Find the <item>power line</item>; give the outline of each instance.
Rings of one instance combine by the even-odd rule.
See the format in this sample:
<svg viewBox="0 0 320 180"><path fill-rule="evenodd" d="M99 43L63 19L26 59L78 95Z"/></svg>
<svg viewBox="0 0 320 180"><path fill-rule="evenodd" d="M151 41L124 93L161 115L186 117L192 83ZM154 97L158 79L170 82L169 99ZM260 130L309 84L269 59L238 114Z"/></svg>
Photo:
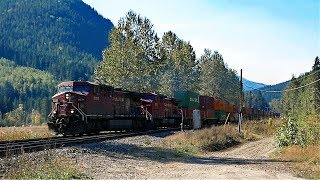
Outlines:
<svg viewBox="0 0 320 180"><path fill-rule="evenodd" d="M304 79L310 76L315 74L320 71L320 69L319 69L313 72L311 71L313 73L307 74L309 75L304 75L301 77L297 77L297 78L293 80L288 80L292 82L293 81L301 80L298 78L303 78ZM306 74L306 73L305 72L305 74Z"/></svg>
<svg viewBox="0 0 320 180"><path fill-rule="evenodd" d="M243 84L245 86L254 90L257 90L261 92L270 93L280 93L284 92L291 91L303 88L313 84L319 81L320 81L320 79L317 80L312 82L299 87L294 88L290 89L288 89L281 91L270 91L257 89L247 85Z"/></svg>

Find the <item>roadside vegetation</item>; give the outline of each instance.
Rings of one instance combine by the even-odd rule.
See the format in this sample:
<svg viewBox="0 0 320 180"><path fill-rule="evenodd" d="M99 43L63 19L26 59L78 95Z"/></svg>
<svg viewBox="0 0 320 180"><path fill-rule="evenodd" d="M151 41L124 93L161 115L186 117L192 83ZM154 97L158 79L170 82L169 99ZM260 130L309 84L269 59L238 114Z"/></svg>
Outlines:
<svg viewBox="0 0 320 180"><path fill-rule="evenodd" d="M0 141L13 140L27 139L38 138L45 138L54 136L54 134L47 129L49 128L45 125L41 126L36 126L18 127L0 127Z"/></svg>
<svg viewBox="0 0 320 180"><path fill-rule="evenodd" d="M21 155L16 158L8 158L4 159L4 173L3 178L6 179L87 179L88 177L81 172L82 167L73 163L68 157L58 156L52 151L44 151L38 154L25 154Z"/></svg>
<svg viewBox="0 0 320 180"><path fill-rule="evenodd" d="M187 155L201 155L209 152L222 150L227 148L233 146L237 145L243 142L261 139L261 138L266 137L270 137L275 131L281 120L276 119L276 120L271 119L267 120L249 121L244 121L240 134L237 129L237 125L233 124L229 124L224 126L215 126L199 130L182 132L176 134L171 136L166 137L162 144L162 147L170 148L176 152Z"/></svg>
<svg viewBox="0 0 320 180"><path fill-rule="evenodd" d="M320 103L320 60L318 56L314 59L314 64L311 71L297 77L293 77L286 89L282 94L282 98L278 100L277 108L281 111L284 117L286 117L284 122L277 130L275 137L276 142L280 150L279 151L276 156L277 157L284 160L288 160L293 162L293 168L296 169L297 175L302 177L309 178L320 179Z"/></svg>
<svg viewBox="0 0 320 180"><path fill-rule="evenodd" d="M289 118L283 122L283 123L277 130L275 137L279 150L275 155L278 158L284 160L293 161L292 168L296 170L297 176L307 178L320 179L320 127L319 116L311 116L313 115L298 119Z"/></svg>

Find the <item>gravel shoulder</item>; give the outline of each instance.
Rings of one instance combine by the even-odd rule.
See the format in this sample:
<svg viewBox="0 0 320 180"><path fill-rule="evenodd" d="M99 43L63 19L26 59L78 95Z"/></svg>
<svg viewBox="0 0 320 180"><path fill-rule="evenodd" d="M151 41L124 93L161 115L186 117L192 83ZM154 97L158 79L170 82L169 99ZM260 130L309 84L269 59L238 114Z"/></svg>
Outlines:
<svg viewBox="0 0 320 180"><path fill-rule="evenodd" d="M96 143L60 149L60 153L66 154L83 167L83 171L91 177L95 179L300 179L291 175L289 170L285 167L287 162L278 161L273 159L269 156L275 149L272 138L267 138L257 141L248 143L220 152L211 153L201 157L176 157L171 155L170 148L164 149L154 148L154 145L161 142L163 137L168 134L158 134L156 135L146 135Z"/></svg>

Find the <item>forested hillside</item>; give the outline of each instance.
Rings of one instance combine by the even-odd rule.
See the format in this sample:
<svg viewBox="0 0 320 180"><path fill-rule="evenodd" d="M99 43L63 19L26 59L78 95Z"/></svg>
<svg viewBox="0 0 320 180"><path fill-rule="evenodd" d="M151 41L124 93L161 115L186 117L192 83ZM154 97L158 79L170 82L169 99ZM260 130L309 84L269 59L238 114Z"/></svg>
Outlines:
<svg viewBox="0 0 320 180"><path fill-rule="evenodd" d="M64 80L86 80L90 79L97 61L101 59L101 51L108 46L108 34L114 25L107 19L105 19L94 10L90 6L79 0L6 0L1 0L0 7L0 56L14 61L19 65L26 66L48 71L57 79Z"/></svg>
<svg viewBox="0 0 320 180"><path fill-rule="evenodd" d="M290 82L291 81L286 81L278 84L267 86L260 88L259 89L262 93L262 95L266 101L267 102L269 103L270 102L274 99L280 99L282 97L282 93L277 91L282 91L287 87Z"/></svg>
<svg viewBox="0 0 320 180"><path fill-rule="evenodd" d="M306 72L305 74L298 77L297 78L293 77L284 92L282 100L283 112L285 115L294 117L301 116L306 116L312 114L320 114L320 81L319 83L320 75L320 61L317 55L315 59L315 63L310 72Z"/></svg>
<svg viewBox="0 0 320 180"><path fill-rule="evenodd" d="M50 109L50 98L54 93L56 84L60 81L67 80L87 80L91 79L94 68L101 59L102 50L109 46L108 39L108 35L114 25L109 20L104 18L88 5L79 0L36 0L32 1L24 0L2 0L0 4L0 80L0 125L15 125L28 124L32 121L39 122L43 122ZM1 121L2 117L5 121Z"/></svg>
<svg viewBox="0 0 320 180"><path fill-rule="evenodd" d="M0 58L0 125L20 125L26 123L28 124L32 120L31 115L37 116L37 122L44 122L46 116L50 111L50 97L54 94L55 90L55 86L57 83L53 76L47 72L27 67L22 67L17 65L12 61L6 59ZM1 121L2 118L1 114L3 115L4 121Z"/></svg>
<svg viewBox="0 0 320 180"><path fill-rule="evenodd" d="M246 92L245 93L245 100L248 107L253 107L261 109L266 109L266 110L270 108L277 112L281 112L282 111L279 107L279 102L282 97L282 91L287 87L290 82L291 81L287 81L274 85L266 86L259 88L251 88Z"/></svg>

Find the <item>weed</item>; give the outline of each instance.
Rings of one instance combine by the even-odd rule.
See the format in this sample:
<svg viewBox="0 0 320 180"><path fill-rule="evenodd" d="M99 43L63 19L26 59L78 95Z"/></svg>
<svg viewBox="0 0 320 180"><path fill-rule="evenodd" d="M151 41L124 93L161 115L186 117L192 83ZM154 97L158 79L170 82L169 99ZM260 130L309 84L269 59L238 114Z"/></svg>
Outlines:
<svg viewBox="0 0 320 180"><path fill-rule="evenodd" d="M283 148L275 154L276 157L282 160L291 161L293 162L292 166L294 170L295 169L298 176L301 177L312 179L320 179L320 151L319 153L320 145L319 144L315 145L308 145L304 147L297 145L293 145L286 147Z"/></svg>
<svg viewBox="0 0 320 180"><path fill-rule="evenodd" d="M151 145L151 141L149 137L145 137L144 141L143 141L145 145Z"/></svg>
<svg viewBox="0 0 320 180"><path fill-rule="evenodd" d="M47 126L43 125L45 126L37 126L19 127L1 127L0 130L0 141L9 140L25 139L40 138L52 137L54 134L49 131Z"/></svg>
<svg viewBox="0 0 320 180"><path fill-rule="evenodd" d="M209 128L200 130L181 132L171 136L167 137L162 144L163 147L169 147L173 150L179 155L188 154L194 155L198 154L202 152L210 151L214 151L226 148L234 144L237 144L241 139L241 134L237 132L235 126L225 126L227 127L220 126Z"/></svg>
<svg viewBox="0 0 320 180"><path fill-rule="evenodd" d="M36 155L28 154L24 154L17 157L6 158L5 165L4 164L5 169L4 178L7 179L72 179L89 178L80 171L78 166L72 163L70 159L61 156L57 156L51 151L45 151Z"/></svg>

